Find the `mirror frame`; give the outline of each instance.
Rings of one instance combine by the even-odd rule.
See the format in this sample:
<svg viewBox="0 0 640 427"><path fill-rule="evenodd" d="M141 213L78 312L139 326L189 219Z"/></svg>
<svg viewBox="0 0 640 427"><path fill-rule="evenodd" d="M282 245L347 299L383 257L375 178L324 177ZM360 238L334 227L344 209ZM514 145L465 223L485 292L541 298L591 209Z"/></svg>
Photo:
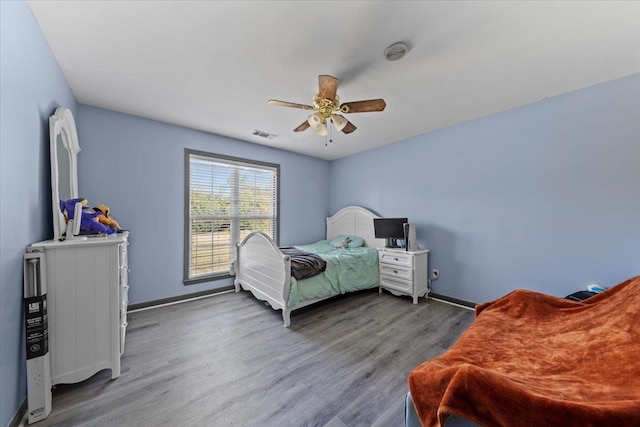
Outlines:
<svg viewBox="0 0 640 427"><path fill-rule="evenodd" d="M50 132L50 149L51 171L52 201L52 215L54 235L52 240L59 240L65 236L66 228L66 223L63 212L60 210L59 195L59 179L60 175L58 158L57 141L59 135L63 145L69 155L69 172L68 176L70 181L71 198L78 198L77 163L77 155L80 150L74 118L70 109L66 108L57 108L54 114L49 118Z"/></svg>

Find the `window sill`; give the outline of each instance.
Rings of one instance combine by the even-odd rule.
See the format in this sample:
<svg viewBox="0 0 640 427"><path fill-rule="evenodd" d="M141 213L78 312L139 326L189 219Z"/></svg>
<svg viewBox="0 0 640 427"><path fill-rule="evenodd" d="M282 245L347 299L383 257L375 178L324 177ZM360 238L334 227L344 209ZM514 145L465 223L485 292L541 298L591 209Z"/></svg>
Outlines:
<svg viewBox="0 0 640 427"><path fill-rule="evenodd" d="M207 282L218 281L216 280L226 279L234 277L227 273L214 275L206 276L202 276L197 278L191 279L183 279L183 283L185 286L202 283Z"/></svg>

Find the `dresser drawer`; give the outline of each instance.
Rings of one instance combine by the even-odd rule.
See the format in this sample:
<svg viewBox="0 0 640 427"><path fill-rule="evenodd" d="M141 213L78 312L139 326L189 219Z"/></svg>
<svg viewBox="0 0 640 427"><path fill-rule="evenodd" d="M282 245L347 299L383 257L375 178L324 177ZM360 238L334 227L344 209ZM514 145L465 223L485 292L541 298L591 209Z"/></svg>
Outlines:
<svg viewBox="0 0 640 427"><path fill-rule="evenodd" d="M404 280L392 277L380 275L380 286L386 288L391 289L410 294L413 292L413 285L412 281L408 280Z"/></svg>
<svg viewBox="0 0 640 427"><path fill-rule="evenodd" d="M120 324L122 325L126 323L127 323L127 315L129 299L128 298L128 294L129 286L124 286L121 288L120 299Z"/></svg>
<svg viewBox="0 0 640 427"><path fill-rule="evenodd" d="M388 276L392 278L413 281L413 269L390 264L380 264L380 274Z"/></svg>
<svg viewBox="0 0 640 427"><path fill-rule="evenodd" d="M120 317L120 324L121 326L127 323L128 303L128 301L125 301L121 303Z"/></svg>
<svg viewBox="0 0 640 427"><path fill-rule="evenodd" d="M129 269L125 266L119 268L119 282L121 287L125 287L128 288L128 275Z"/></svg>
<svg viewBox="0 0 640 427"><path fill-rule="evenodd" d="M119 245L119 265L122 266L127 267L128 265L128 250L127 245L128 247L128 242L126 242Z"/></svg>
<svg viewBox="0 0 640 427"><path fill-rule="evenodd" d="M125 342L126 330L128 325L129 324L125 322L124 324L120 326L120 352L121 356L124 351Z"/></svg>
<svg viewBox="0 0 640 427"><path fill-rule="evenodd" d="M123 302L127 303L129 302L128 293L130 287L127 285L123 286L122 285L120 292L120 303L124 303Z"/></svg>
<svg viewBox="0 0 640 427"><path fill-rule="evenodd" d="M379 251L379 262L382 263L397 265L412 268L413 266L413 255L409 254L398 251L399 252L391 251Z"/></svg>

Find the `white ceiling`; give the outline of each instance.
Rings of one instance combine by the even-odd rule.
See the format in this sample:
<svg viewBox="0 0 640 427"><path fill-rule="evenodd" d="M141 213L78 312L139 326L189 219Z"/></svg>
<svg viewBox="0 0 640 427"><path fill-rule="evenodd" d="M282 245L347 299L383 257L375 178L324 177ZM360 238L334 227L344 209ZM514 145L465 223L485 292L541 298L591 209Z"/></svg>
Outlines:
<svg viewBox="0 0 640 427"><path fill-rule="evenodd" d="M78 102L330 160L624 76L640 72L640 2L586 1L422 1L32 1L28 2ZM351 135L333 132L333 141L325 148L325 138L314 134L312 129L297 134L291 131L308 117L308 111L267 105L270 98L311 105L319 74L331 74L340 80L338 94L343 102L384 97L388 107L382 112L352 114L347 117L359 128ZM411 48L405 59L394 62L384 60L383 50L396 41L405 41ZM278 135L273 140L252 136L255 129Z"/></svg>

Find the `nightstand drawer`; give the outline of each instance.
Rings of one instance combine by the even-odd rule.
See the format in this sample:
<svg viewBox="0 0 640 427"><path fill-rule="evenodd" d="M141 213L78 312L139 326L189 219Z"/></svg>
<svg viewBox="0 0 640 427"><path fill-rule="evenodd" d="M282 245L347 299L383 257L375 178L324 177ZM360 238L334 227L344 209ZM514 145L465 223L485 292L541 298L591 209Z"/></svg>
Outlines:
<svg viewBox="0 0 640 427"><path fill-rule="evenodd" d="M410 254L405 253L398 251L379 251L379 262L384 263L398 265L408 267L410 268L413 267L413 261L414 257Z"/></svg>
<svg viewBox="0 0 640 427"><path fill-rule="evenodd" d="M393 277L385 276L380 276L380 286L386 288L408 293L408 294L412 294L413 290L413 285L412 281L399 279Z"/></svg>
<svg viewBox="0 0 640 427"><path fill-rule="evenodd" d="M396 279L402 279L411 281L413 278L413 269L389 264L380 264L380 274L383 275L389 276Z"/></svg>

